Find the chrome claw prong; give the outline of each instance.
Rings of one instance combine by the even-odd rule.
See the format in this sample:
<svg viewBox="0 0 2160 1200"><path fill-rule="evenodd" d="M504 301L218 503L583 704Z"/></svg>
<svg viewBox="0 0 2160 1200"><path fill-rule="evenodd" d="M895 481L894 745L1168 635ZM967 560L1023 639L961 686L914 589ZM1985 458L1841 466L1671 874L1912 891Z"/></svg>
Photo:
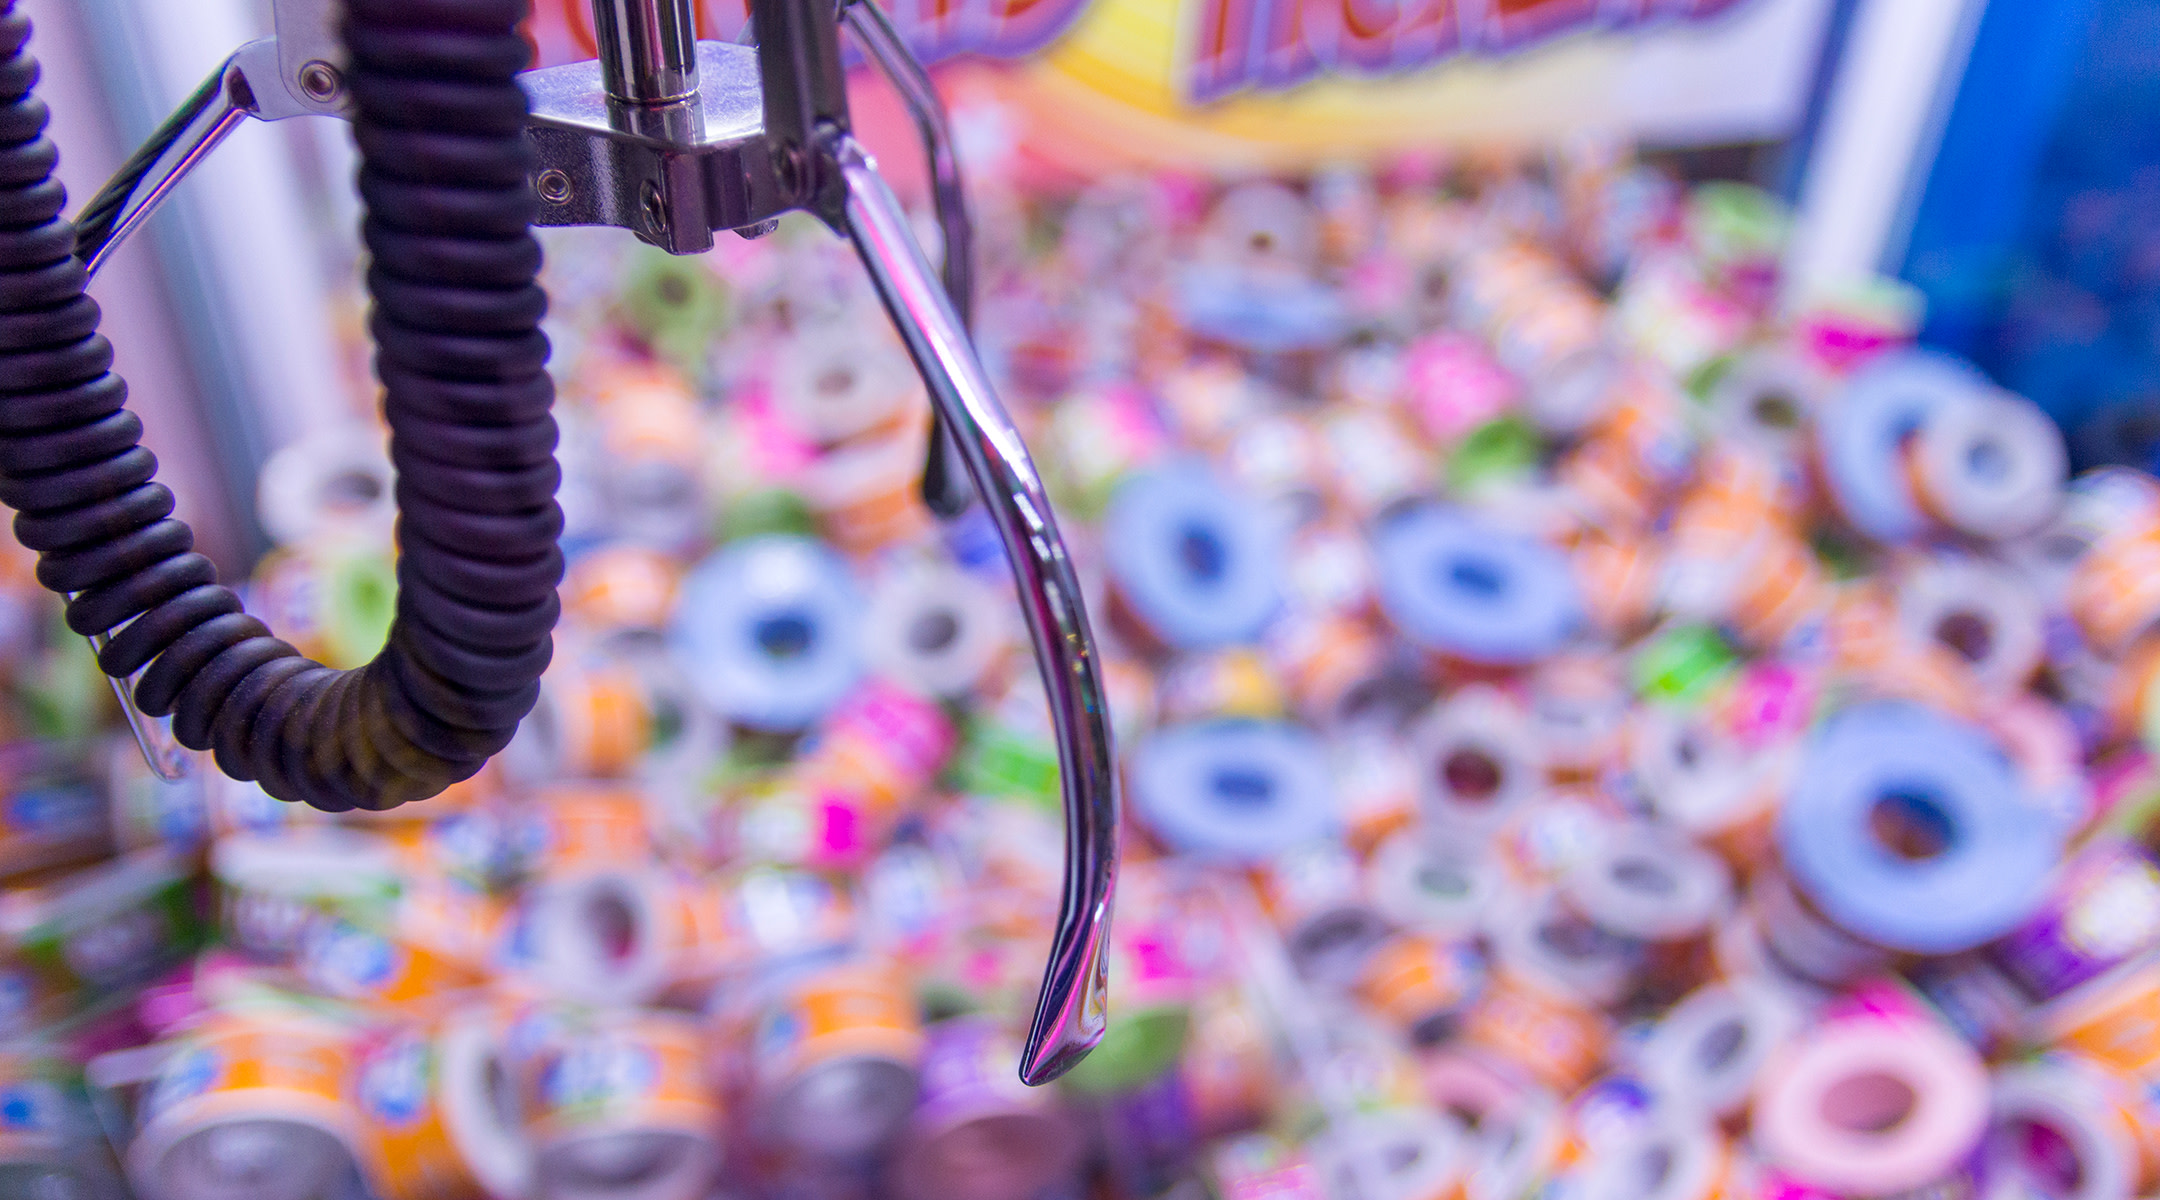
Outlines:
<svg viewBox="0 0 2160 1200"><path fill-rule="evenodd" d="M1100 1041L1107 1024L1105 957L1118 861L1119 801L1102 671L1077 576L1024 443L990 386L949 296L910 233L903 210L853 136L836 132L820 145L828 165L844 183L844 232L850 237L904 341L1007 552L1057 734L1066 830L1066 850L1060 915L1020 1069L1023 1081L1038 1086L1062 1075Z"/></svg>

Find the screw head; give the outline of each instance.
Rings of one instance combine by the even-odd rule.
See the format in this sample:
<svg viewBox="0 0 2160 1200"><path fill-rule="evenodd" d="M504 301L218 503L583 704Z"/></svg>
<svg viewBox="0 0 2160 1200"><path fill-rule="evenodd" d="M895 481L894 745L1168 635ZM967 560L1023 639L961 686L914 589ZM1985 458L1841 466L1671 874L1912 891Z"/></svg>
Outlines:
<svg viewBox="0 0 2160 1200"><path fill-rule="evenodd" d="M546 202L554 204L562 204L569 200L573 191L572 182L566 173L557 168L547 168L536 176L534 183L536 193Z"/></svg>
<svg viewBox="0 0 2160 1200"><path fill-rule="evenodd" d="M309 98L318 102L327 102L335 98L342 90L342 77L337 68L328 62L319 59L309 61L301 67L298 73L298 81L302 90Z"/></svg>

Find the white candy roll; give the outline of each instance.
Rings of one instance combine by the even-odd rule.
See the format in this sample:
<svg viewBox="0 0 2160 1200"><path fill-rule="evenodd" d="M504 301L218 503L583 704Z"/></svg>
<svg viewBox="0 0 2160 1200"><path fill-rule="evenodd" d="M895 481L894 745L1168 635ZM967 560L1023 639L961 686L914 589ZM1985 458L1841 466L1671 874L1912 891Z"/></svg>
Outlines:
<svg viewBox="0 0 2160 1200"><path fill-rule="evenodd" d="M1273 857L1261 875L1261 893L1269 913L1281 931L1289 959L1302 977L1324 985L1348 986L1389 932L1387 922L1369 902L1356 858L1347 847L1335 842L1312 842Z"/></svg>
<svg viewBox="0 0 2160 1200"><path fill-rule="evenodd" d="M1801 1026L1801 1010L1787 995L1756 981L1738 980L1701 987L1664 1015L1634 1051L1634 1066L1662 1103L1720 1118L1735 1114L1747 1103L1764 1066Z"/></svg>
<svg viewBox="0 0 2160 1200"><path fill-rule="evenodd" d="M364 426L340 426L314 432L270 455L259 474L257 490L258 518L265 532L281 546L303 546L346 537L385 541L396 516L394 492L395 472L385 452L382 433Z"/></svg>
<svg viewBox="0 0 2160 1200"><path fill-rule="evenodd" d="M1584 1165L1567 1177L1565 1189L1557 1189L1573 1200L1717 1200L1729 1194L1730 1152L1722 1136L1706 1125L1683 1118L1653 1119L1647 1127L1624 1136L1617 1144L1599 1148Z"/></svg>
<svg viewBox="0 0 2160 1200"><path fill-rule="evenodd" d="M1415 829L1395 835L1377 848L1367 866L1367 887L1375 908L1390 921L1412 931L1448 939L1470 937L1478 931L1491 907L1505 898L1507 889L1502 870L1489 854L1478 852L1474 846L1437 843Z"/></svg>
<svg viewBox="0 0 2160 1200"><path fill-rule="evenodd" d="M1570 910L1555 893L1550 892L1494 908L1485 926L1502 973L1518 982L1572 1003L1601 1006L1618 1001L1629 991L1641 963L1637 944L1617 938Z"/></svg>
<svg viewBox="0 0 2160 1200"><path fill-rule="evenodd" d="M942 697L960 697L976 687L1008 653L1013 642L1008 599L982 578L946 564L906 566L880 579L871 592L865 623L864 652L873 669L908 687Z"/></svg>
<svg viewBox="0 0 2160 1200"><path fill-rule="evenodd" d="M1453 1195L1467 1166L1463 1135L1453 1123L1436 1112L1420 1108L1393 1108L1377 1112L1358 1114L1322 1133L1311 1145L1313 1160L1332 1196L1370 1200L1432 1200Z"/></svg>
<svg viewBox="0 0 2160 1200"><path fill-rule="evenodd" d="M2091 1064L2065 1055L2004 1068L1996 1076L1993 1089L1993 1120L1986 1157L1988 1178L2023 1185L2034 1193L2069 1200L2121 1200L2136 1193L2143 1169L2136 1133L2120 1106L2127 1093L2120 1081L2108 1078Z"/></svg>
<svg viewBox="0 0 2160 1200"><path fill-rule="evenodd" d="M2045 650L2044 613L2040 599L2021 574L2005 566L1978 558L1940 557L1923 560L1901 575L1897 587L1897 620L1901 634L1913 645L1939 644L1968 667L1975 681L1992 695L2020 690L2038 668Z"/></svg>
<svg viewBox="0 0 2160 1200"><path fill-rule="evenodd" d="M1768 1067L1758 1087L1753 1115L1755 1140L1768 1162L1799 1181L1838 1195L1880 1196L1900 1194L1943 1179L1976 1147L1988 1123L1987 1071L1975 1052L1946 1030L1920 1019L1891 1019L1869 1016L1814 1027Z"/></svg>
<svg viewBox="0 0 2160 1200"><path fill-rule="evenodd" d="M1420 799L1429 820L1441 830L1491 832L1513 812L1544 790L1546 762L1526 712L1496 688L1477 685L1461 690L1429 711L1417 724L1411 735L1421 770Z"/></svg>
<svg viewBox="0 0 2160 1200"><path fill-rule="evenodd" d="M1859 978L1883 966L1889 956L1882 950L1849 935L1813 911L1798 894L1791 881L1778 872L1764 872L1750 891L1750 906L1761 934L1762 946L1780 966L1803 979L1820 984L1835 984Z"/></svg>
<svg viewBox="0 0 2160 1200"><path fill-rule="evenodd" d="M1807 455L1808 429L1830 386L1821 371L1797 355L1777 350L1752 353L1738 360L1713 386L1707 401L1719 438L1770 454L1780 463L1798 463Z"/></svg>
<svg viewBox="0 0 2160 1200"><path fill-rule="evenodd" d="M1707 715L1664 705L1645 704L1637 712L1629 735L1628 762L1634 780L1656 815L1694 838L1713 839L1740 832L1752 825L1766 826L1798 761L1798 745L1748 748L1717 727Z"/></svg>
<svg viewBox="0 0 2160 1200"><path fill-rule="evenodd" d="M1301 194L1276 183L1252 183L1233 188L1215 205L1200 236L1199 256L1205 261L1222 264L1261 276L1304 276L1317 264L1321 243L1319 223L1311 204Z"/></svg>
<svg viewBox="0 0 2160 1200"><path fill-rule="evenodd" d="M1977 537L1998 541L2028 534L2045 524L2061 505L2069 462L2060 429L2031 401L2002 391L1944 406L1921 425L1913 445L1912 472L1924 506L1947 525Z"/></svg>
<svg viewBox="0 0 2160 1200"><path fill-rule="evenodd" d="M785 423L811 441L829 445L852 438L898 419L920 392L920 380L901 347L887 337L862 335L866 325L836 323L810 326L799 333L777 360L771 384L772 400Z"/></svg>
<svg viewBox="0 0 2160 1200"><path fill-rule="evenodd" d="M1629 822L1610 826L1595 848L1569 868L1560 884L1563 897L1598 927L1618 937L1653 943L1674 942L1697 936L1730 911L1732 900L1732 873L1722 860L1676 832L1648 822Z"/></svg>
<svg viewBox="0 0 2160 1200"><path fill-rule="evenodd" d="M632 1004L653 998L669 983L682 959L678 950L688 938L682 894L670 877L656 869L602 867L543 879L528 889L518 914L511 957L516 964L551 993L573 1000L599 1004Z"/></svg>

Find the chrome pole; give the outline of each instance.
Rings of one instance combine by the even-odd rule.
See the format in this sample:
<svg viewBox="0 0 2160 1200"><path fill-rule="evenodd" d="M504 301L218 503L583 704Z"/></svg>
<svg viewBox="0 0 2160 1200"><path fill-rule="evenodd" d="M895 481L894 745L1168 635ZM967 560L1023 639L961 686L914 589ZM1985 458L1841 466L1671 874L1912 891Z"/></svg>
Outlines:
<svg viewBox="0 0 2160 1200"><path fill-rule="evenodd" d="M695 97L699 84L695 53L695 28L689 0L592 0L593 25L606 92L614 100L633 105L669 104Z"/></svg>

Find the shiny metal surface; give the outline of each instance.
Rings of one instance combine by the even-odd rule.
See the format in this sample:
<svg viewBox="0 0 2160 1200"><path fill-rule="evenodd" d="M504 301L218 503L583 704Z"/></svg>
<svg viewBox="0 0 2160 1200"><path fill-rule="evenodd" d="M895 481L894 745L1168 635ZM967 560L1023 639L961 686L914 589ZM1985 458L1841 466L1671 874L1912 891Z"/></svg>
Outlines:
<svg viewBox="0 0 2160 1200"><path fill-rule="evenodd" d="M273 0L275 38L256 43L273 51L267 61L246 63L248 78L255 87L259 117L266 120L306 114L341 115L348 101L341 80L347 58L338 26L342 7L338 0ZM329 88L310 85L323 79L327 68Z"/></svg>
<svg viewBox="0 0 2160 1200"><path fill-rule="evenodd" d="M700 87L693 18L689 0L592 0L593 28L607 95L630 105L664 104L694 98Z"/></svg>
<svg viewBox="0 0 2160 1200"><path fill-rule="evenodd" d="M1032 1086L1056 1079L1099 1043L1106 1028L1106 948L1118 862L1119 799L1103 678L1078 581L1029 453L988 382L957 314L909 230L906 215L860 146L848 134L834 133L823 145L846 185L845 227L906 343L996 525L1008 555L1056 728L1066 820L1066 862L1060 917L1020 1068L1021 1078Z"/></svg>
<svg viewBox="0 0 2160 1200"><path fill-rule="evenodd" d="M928 160L934 203L943 244L941 273L948 296L964 329L972 330L975 294L973 228L945 107L926 71L912 54L889 15L875 0L855 0L843 6L841 17L903 101L914 120ZM953 517L965 511L973 497L958 450L939 417L934 414L921 490L927 506L940 516Z"/></svg>
<svg viewBox="0 0 2160 1200"><path fill-rule="evenodd" d="M710 248L714 231L755 226L786 210L767 147L757 50L729 43L704 41L695 44L699 87L691 99L667 105L628 106L610 98L600 63L589 61L530 71L519 77L533 108L527 132L536 150L535 177L547 176L536 225L602 225L623 228L672 253L694 253Z"/></svg>
<svg viewBox="0 0 2160 1200"><path fill-rule="evenodd" d="M110 254L151 216L176 187L235 128L251 114L252 98L237 54L225 62L166 122L135 157L85 205L77 220L80 227L75 251L93 276ZM84 223L88 214L100 214L94 225Z"/></svg>

